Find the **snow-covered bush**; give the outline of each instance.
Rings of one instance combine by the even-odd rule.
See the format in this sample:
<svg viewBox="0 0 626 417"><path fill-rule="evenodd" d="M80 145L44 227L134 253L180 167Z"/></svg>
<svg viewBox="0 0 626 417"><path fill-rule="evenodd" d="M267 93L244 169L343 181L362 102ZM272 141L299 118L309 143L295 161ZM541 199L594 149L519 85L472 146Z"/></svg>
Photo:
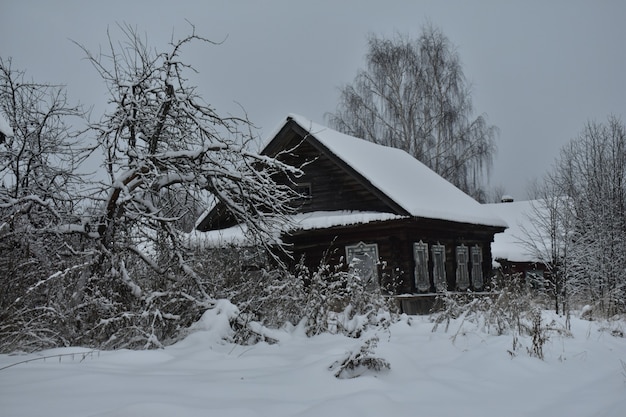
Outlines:
<svg viewBox="0 0 626 417"><path fill-rule="evenodd" d="M308 318L307 332L311 335L328 331L341 333L353 337L359 337L362 331L369 325L382 326L387 326L397 317L395 304L392 299L384 295L378 290L373 290L367 287L358 276L342 270L341 266L332 267L323 262L316 270L309 274L305 288L306 292L304 316Z"/></svg>
<svg viewBox="0 0 626 417"><path fill-rule="evenodd" d="M327 332L340 333L356 338L369 326L388 326L397 316L394 302L379 291L368 290L358 277L341 269L341 265L333 268L323 261L316 270L309 270L302 261L291 271L262 262L265 257L251 248L230 248L211 250L195 256L203 265L203 276L213 297L228 299L240 309L235 340L242 343L251 343L268 338L258 332L259 328L280 328L286 324L296 325L301 324L309 336Z"/></svg>
<svg viewBox="0 0 626 417"><path fill-rule="evenodd" d="M239 308L238 319L233 323L235 332L232 339L239 343L253 343L260 340L264 340L265 336L256 331L260 328L279 328L287 323L298 324L302 319L303 291L303 282L281 266L272 266L262 248L229 246L227 247L198 250L194 257L194 265L207 292L214 298L227 299Z"/></svg>
<svg viewBox="0 0 626 417"><path fill-rule="evenodd" d="M453 320L474 325L476 329L491 334L502 335L519 328L522 316L527 312L531 311L534 302L532 296L525 287L520 273L509 276L505 276L502 288L494 285L492 291L486 294L480 294L466 293L462 294L454 293L443 293L437 299L442 308L432 316L434 323L433 331L437 330L440 325L445 324L446 332Z"/></svg>
<svg viewBox="0 0 626 417"><path fill-rule="evenodd" d="M529 337L530 347L526 348L530 355L543 359L543 345L548 340L549 332L565 335L571 334L566 328L555 323L546 324L542 322L542 311L547 307L539 302L546 300L541 297L537 299L531 290L526 286L521 274L516 274L509 276L505 276L500 287L494 284L489 294L443 294L438 298L444 308L431 316L434 322L433 331L437 331L442 324L447 332L451 326L455 326L456 330L453 341L460 335L473 331L496 335L511 335L513 339L511 354L515 354L522 345L521 339Z"/></svg>
<svg viewBox="0 0 626 417"><path fill-rule="evenodd" d="M348 352L342 360L334 362L328 369L333 371L336 378L341 379L349 379L358 377L368 373L378 373L390 369L390 363L383 358L374 356L377 345L379 340L378 336L374 335L363 342L358 348Z"/></svg>

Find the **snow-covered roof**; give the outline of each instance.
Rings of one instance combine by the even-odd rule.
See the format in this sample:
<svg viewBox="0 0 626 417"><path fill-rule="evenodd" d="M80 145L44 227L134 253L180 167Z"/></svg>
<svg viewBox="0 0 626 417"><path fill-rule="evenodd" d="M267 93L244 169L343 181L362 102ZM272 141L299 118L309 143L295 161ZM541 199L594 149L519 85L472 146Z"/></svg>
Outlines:
<svg viewBox="0 0 626 417"><path fill-rule="evenodd" d="M301 213L293 216L293 225L292 230L309 230L368 223L378 221L383 221L399 219L403 217L389 213L353 211L318 211L316 212Z"/></svg>
<svg viewBox="0 0 626 417"><path fill-rule="evenodd" d="M536 211L541 209L541 202L536 200L489 204L484 205L509 224L509 228L502 233L497 233L491 246L493 259L504 259L515 262L539 262L540 260L536 251L532 251L527 243L529 239L528 232L534 230L532 222L532 217Z"/></svg>
<svg viewBox="0 0 626 417"><path fill-rule="evenodd" d="M292 119L302 128L307 131L324 146L367 180L375 187L401 207L412 216L499 227L507 227L507 223L492 212L403 150L380 145L344 134L313 122L301 116L292 114L286 120Z"/></svg>
<svg viewBox="0 0 626 417"><path fill-rule="evenodd" d="M282 229L276 230L274 238L278 242L282 233L306 230L324 229L328 228L370 223L373 222L400 219L404 216L395 215L390 213L351 211L317 211L315 212L299 213L294 215L288 216ZM188 234L188 238L191 244L200 247L220 247L226 245L246 245L248 242L247 231L245 225L236 225L231 227L223 229L204 232L198 232L195 230Z"/></svg>
<svg viewBox="0 0 626 417"><path fill-rule="evenodd" d="M0 132L6 136L13 136L13 132L8 122L3 116L0 112Z"/></svg>

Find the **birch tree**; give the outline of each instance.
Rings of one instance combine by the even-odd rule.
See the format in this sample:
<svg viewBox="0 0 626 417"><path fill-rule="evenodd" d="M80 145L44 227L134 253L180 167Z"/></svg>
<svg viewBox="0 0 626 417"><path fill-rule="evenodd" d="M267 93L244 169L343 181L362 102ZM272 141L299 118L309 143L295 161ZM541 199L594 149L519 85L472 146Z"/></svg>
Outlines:
<svg viewBox="0 0 626 417"><path fill-rule="evenodd" d="M495 143L497 129L487 123L486 116L482 115L474 118L470 87L464 75L459 55L447 37L438 29L428 25L423 28L420 36L416 39L398 35L392 39L370 36L366 70L360 70L352 83L341 88L339 103L335 112L328 116L329 124L342 132L377 143L403 149L461 189L481 201L487 198L483 183L491 168L496 148Z"/></svg>

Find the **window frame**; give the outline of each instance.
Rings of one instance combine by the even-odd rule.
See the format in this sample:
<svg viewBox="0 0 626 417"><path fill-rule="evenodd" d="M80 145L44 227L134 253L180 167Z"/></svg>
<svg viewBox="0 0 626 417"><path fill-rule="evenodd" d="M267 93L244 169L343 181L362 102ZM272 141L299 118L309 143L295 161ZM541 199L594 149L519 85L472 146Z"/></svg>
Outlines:
<svg viewBox="0 0 626 417"><path fill-rule="evenodd" d="M360 241L359 243L345 246L346 262L350 274L358 276L363 283L366 289L374 291L375 290L380 290L379 275L378 270L379 258L378 243L367 243ZM365 260L363 259L371 260L369 267L366 269L370 272L365 276L355 274L355 270L360 269L353 266L353 259ZM368 266L365 262L364 265Z"/></svg>
<svg viewBox="0 0 626 417"><path fill-rule="evenodd" d="M429 245L421 240L418 242L413 242L413 255L415 264L414 277L415 289L420 292L425 292L430 290L431 286L429 270ZM421 263L418 254L422 253L422 261Z"/></svg>
<svg viewBox="0 0 626 417"><path fill-rule="evenodd" d="M431 245L432 258L433 266L433 280L436 292L444 292L448 289L447 285L446 268L446 252L445 245L443 245L439 243Z"/></svg>
<svg viewBox="0 0 626 417"><path fill-rule="evenodd" d="M467 246L463 244L456 247L456 284L458 289L462 291L467 290L470 286L469 256L469 250Z"/></svg>
<svg viewBox="0 0 626 417"><path fill-rule="evenodd" d="M482 248L477 244L470 248L471 274L471 278L474 289L480 289L484 286L483 265L483 255ZM478 262L475 261L478 260Z"/></svg>

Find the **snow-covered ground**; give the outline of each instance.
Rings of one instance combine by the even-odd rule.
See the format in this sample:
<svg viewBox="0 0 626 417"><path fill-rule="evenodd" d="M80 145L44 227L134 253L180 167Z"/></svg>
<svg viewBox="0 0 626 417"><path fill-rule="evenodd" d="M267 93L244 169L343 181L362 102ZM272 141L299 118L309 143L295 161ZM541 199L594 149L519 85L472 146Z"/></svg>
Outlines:
<svg viewBox="0 0 626 417"><path fill-rule="evenodd" d="M516 355L511 356L512 336L489 336L465 325L465 331L457 332L459 323L453 323L446 333L440 327L435 333L428 317L405 317L388 329L377 332L380 339L375 355L389 361L391 370L376 374L368 374L352 379L336 379L328 368L348 352L359 348L368 334L359 339L329 334L308 338L298 328L277 332L279 343L242 346L218 341L224 326L206 324L179 343L161 350L145 351L124 350L85 354L86 349L76 348L57 349L29 355L0 355L0 368L28 359L48 357L0 370L0 415L7 417L30 416L152 416L340 416L344 417L383 416L626 416L626 338L610 334L624 329L624 322L602 323L572 319L573 338L552 334L544 348L545 360L530 357L525 351L531 340L523 339ZM555 316L558 325L563 320Z"/></svg>

